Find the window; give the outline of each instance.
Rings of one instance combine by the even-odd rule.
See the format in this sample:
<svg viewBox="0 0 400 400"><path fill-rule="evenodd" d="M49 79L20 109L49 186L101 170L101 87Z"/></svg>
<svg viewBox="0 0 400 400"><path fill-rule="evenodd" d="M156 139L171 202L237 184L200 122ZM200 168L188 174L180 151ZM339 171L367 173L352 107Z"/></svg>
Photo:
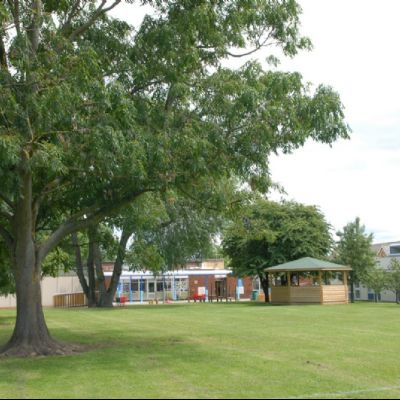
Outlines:
<svg viewBox="0 0 400 400"><path fill-rule="evenodd" d="M122 282L123 286L122 290L124 294L126 294L130 293L130 282L128 281L124 281Z"/></svg>
<svg viewBox="0 0 400 400"><path fill-rule="evenodd" d="M288 286L287 276L286 273L277 273L279 274L274 274L273 281L273 286L281 287Z"/></svg>
<svg viewBox="0 0 400 400"><path fill-rule="evenodd" d="M131 287L133 292L135 292L139 291L139 281L135 279L136 280L132 280L132 284Z"/></svg>
<svg viewBox="0 0 400 400"><path fill-rule="evenodd" d="M252 287L254 291L260 291L261 289L260 281L258 277L252 280Z"/></svg>
<svg viewBox="0 0 400 400"><path fill-rule="evenodd" d="M186 300L188 295L188 279L186 278L176 278L175 281L175 287L177 298L181 300Z"/></svg>
<svg viewBox="0 0 400 400"><path fill-rule="evenodd" d="M390 248L390 255L400 255L400 244L395 244L397 245L391 245Z"/></svg>
<svg viewBox="0 0 400 400"><path fill-rule="evenodd" d="M319 272L315 271L311 272L300 272L298 275L299 282L299 286L303 287L308 286L319 286Z"/></svg>
<svg viewBox="0 0 400 400"><path fill-rule="evenodd" d="M290 280L291 286L299 286L299 274L297 273L291 273L290 276Z"/></svg>
<svg viewBox="0 0 400 400"><path fill-rule="evenodd" d="M148 285L148 289L149 293L154 293L155 291L155 283L153 282L149 282Z"/></svg>
<svg viewBox="0 0 400 400"><path fill-rule="evenodd" d="M359 289L355 290L355 295L356 299L360 299L361 297L361 293Z"/></svg>
<svg viewBox="0 0 400 400"><path fill-rule="evenodd" d="M171 278L165 278L164 283L164 289L167 291L171 291L172 289L172 282Z"/></svg>
<svg viewBox="0 0 400 400"><path fill-rule="evenodd" d="M325 285L343 285L344 281L343 274L343 272L335 271L325 271L323 275L323 280Z"/></svg>
<svg viewBox="0 0 400 400"><path fill-rule="evenodd" d="M157 292L162 292L164 288L164 285L162 280L160 281L159 279L157 282Z"/></svg>

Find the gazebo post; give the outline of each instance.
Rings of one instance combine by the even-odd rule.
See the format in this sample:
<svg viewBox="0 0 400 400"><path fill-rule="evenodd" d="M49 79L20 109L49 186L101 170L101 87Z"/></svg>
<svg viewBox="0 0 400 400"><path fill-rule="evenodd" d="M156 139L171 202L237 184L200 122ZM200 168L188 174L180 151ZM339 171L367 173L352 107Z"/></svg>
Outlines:
<svg viewBox="0 0 400 400"><path fill-rule="evenodd" d="M320 269L318 272L318 281L320 288L320 304L324 304L324 300L323 283L323 277L322 272Z"/></svg>
<svg viewBox="0 0 400 400"><path fill-rule="evenodd" d="M349 303L348 294L348 273L349 272L345 271L343 273L343 283L345 287L346 295L346 301L347 305Z"/></svg>
<svg viewBox="0 0 400 400"><path fill-rule="evenodd" d="M318 271L318 282L321 287L322 287L323 283L323 280L322 271Z"/></svg>
<svg viewBox="0 0 400 400"><path fill-rule="evenodd" d="M289 272L287 272L287 275L288 287L291 287L291 273Z"/></svg>

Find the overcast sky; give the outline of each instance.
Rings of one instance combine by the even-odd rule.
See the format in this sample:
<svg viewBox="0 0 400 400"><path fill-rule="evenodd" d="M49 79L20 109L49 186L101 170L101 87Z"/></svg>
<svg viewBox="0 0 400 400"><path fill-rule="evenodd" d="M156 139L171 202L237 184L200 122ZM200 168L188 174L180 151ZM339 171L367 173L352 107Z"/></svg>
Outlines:
<svg viewBox="0 0 400 400"><path fill-rule="evenodd" d="M400 0L298 0L303 9L302 32L312 40L314 47L311 52L304 52L290 60L282 60L280 69L299 71L308 82L330 84L340 95L345 108L346 119L352 130L351 140L337 142L331 147L310 142L291 155L282 155L271 158L271 170L273 179L284 187L287 193L286 198L318 206L336 231L359 216L367 231L374 234L375 242L400 240L400 226L398 212L400 200L400 134L400 58L399 51L400 25L398 21L400 14ZM142 12L133 12L133 6L124 5L114 12L119 17L135 22L140 20ZM257 58L261 61L270 54L266 51L258 54Z"/></svg>
<svg viewBox="0 0 400 400"><path fill-rule="evenodd" d="M352 130L351 140L338 142L332 147L310 143L292 155L276 157L271 162L272 177L284 186L290 198L306 203L318 205L336 230L340 229L348 222L359 216L369 232L374 234L375 242L383 241L400 240L400 223L398 213L400 197L400 140L400 60L399 51L400 25L398 21L400 13L400 0L300 0L303 10L302 26L304 33L312 39L314 46L313 52L304 53L289 62L282 63L284 68L300 71L306 79L312 82L329 84L339 92L345 108L346 118Z"/></svg>

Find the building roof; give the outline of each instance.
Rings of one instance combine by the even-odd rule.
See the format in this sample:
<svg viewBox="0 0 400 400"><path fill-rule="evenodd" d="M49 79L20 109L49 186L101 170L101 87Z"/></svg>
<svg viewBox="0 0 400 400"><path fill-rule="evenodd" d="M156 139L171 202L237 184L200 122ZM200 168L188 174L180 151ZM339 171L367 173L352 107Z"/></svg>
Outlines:
<svg viewBox="0 0 400 400"><path fill-rule="evenodd" d="M351 268L347 266L341 265L326 261L320 260L313 258L309 257L305 257L294 261L292 261L272 267L266 269L267 272L273 272L296 271L318 271L322 270L339 271L351 271Z"/></svg>
<svg viewBox="0 0 400 400"><path fill-rule="evenodd" d="M123 271L121 275L121 280L130 279L151 279L166 277L184 278L188 278L188 276L202 276L213 275L218 278L224 278L232 274L232 271L228 269L217 269L213 270L207 269L201 270L185 269L187 270L180 269L173 271L167 271L163 273L160 272L157 276L151 271ZM104 272L105 277L112 277L112 272Z"/></svg>
<svg viewBox="0 0 400 400"><path fill-rule="evenodd" d="M371 246L373 252L379 257L384 257L389 256L391 255L390 248L393 246L399 247L400 245L400 241L392 241L390 242L376 243Z"/></svg>

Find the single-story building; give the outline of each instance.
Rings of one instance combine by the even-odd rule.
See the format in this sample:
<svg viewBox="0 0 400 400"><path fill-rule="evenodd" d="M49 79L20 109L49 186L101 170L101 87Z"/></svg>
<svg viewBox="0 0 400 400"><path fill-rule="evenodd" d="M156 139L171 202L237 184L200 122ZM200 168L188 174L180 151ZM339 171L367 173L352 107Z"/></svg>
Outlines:
<svg viewBox="0 0 400 400"><path fill-rule="evenodd" d="M197 299L204 299L207 301L219 300L250 299L253 288L253 283L252 278L248 277L244 278L237 278L233 276L231 270L224 268L224 260L206 260L204 261L195 261L185 264L183 268L158 274L148 271L123 271L117 293L117 297L123 297L130 302L143 302L155 300L162 301L171 301ZM107 282L111 279L112 271L109 270L104 272Z"/></svg>
<svg viewBox="0 0 400 400"><path fill-rule="evenodd" d="M209 301L218 300L250 299L253 291L253 279L248 277L240 279L232 276L232 271L225 268L223 259L209 259L211 260L192 261L173 271L168 271L162 274L154 274L149 271L131 271L126 267L122 273L116 297L123 297L129 302L146 302L154 300L165 301L169 300L174 301L196 299L204 299ZM46 307L59 306L57 307L80 306L87 304L78 278L74 272L70 272L55 278L45 277L42 281L42 304ZM17 303L14 295L8 296L0 296L0 308L15 308ZM107 281L111 279L113 263L104 263L104 273Z"/></svg>

